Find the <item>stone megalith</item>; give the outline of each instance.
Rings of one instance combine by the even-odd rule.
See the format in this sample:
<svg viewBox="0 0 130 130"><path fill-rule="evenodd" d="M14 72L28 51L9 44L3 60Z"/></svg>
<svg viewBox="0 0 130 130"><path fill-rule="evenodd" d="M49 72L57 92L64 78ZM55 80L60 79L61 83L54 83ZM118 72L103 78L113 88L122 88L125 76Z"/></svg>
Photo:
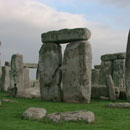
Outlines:
<svg viewBox="0 0 130 130"><path fill-rule="evenodd" d="M25 88L30 88L30 81L29 72L29 68L25 68L23 69L24 79L23 77L24 83L24 88L27 89Z"/></svg>
<svg viewBox="0 0 130 130"><path fill-rule="evenodd" d="M107 81L107 85L109 94L109 99L112 100L116 100L116 97L114 85L112 78L112 76L111 75L107 75L106 77Z"/></svg>
<svg viewBox="0 0 130 130"><path fill-rule="evenodd" d="M40 87L41 97L43 100L52 101L61 101L62 97L61 92L61 85L60 87L61 81L61 74L60 67L62 63L62 57L61 46L55 43L44 43L41 48L39 52L39 71L40 79L39 77L40 83Z"/></svg>
<svg viewBox="0 0 130 130"><path fill-rule="evenodd" d="M0 79L2 75L2 70L1 63L1 59L0 62Z"/></svg>
<svg viewBox="0 0 130 130"><path fill-rule="evenodd" d="M19 92L23 90L24 88L24 81L23 83L24 79L23 81L24 76L23 73L24 75L23 68L23 56L19 54L14 54L11 59L11 63L10 78L10 87L8 89L8 94L11 96L17 96Z"/></svg>
<svg viewBox="0 0 130 130"><path fill-rule="evenodd" d="M10 85L10 75L9 77L10 67L8 66L4 66L2 67L2 71L1 84L1 90L6 91L7 91Z"/></svg>
<svg viewBox="0 0 130 130"><path fill-rule="evenodd" d="M91 71L92 57L91 46L89 42L84 40L85 41L82 41L70 42L67 46L65 50L63 62L62 67L62 76L63 94L63 100L66 102L81 102L90 103L91 93Z"/></svg>
<svg viewBox="0 0 130 130"><path fill-rule="evenodd" d="M128 38L126 52L126 56L125 69L125 79L126 89L126 93L128 101L130 101L130 31L129 29Z"/></svg>

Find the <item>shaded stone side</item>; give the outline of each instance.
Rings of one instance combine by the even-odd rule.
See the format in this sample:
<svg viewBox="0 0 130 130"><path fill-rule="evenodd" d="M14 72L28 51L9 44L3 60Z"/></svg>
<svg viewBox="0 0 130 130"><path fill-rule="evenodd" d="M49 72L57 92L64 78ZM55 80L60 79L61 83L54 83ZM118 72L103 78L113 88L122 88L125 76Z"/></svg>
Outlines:
<svg viewBox="0 0 130 130"><path fill-rule="evenodd" d="M125 86L125 59L116 59L118 60L114 60L113 63L113 70L112 75L114 83L114 86L117 87L124 88Z"/></svg>
<svg viewBox="0 0 130 130"><path fill-rule="evenodd" d="M99 83L100 79L100 69L93 69L92 72L92 83L93 85L97 85L101 83Z"/></svg>
<svg viewBox="0 0 130 130"><path fill-rule="evenodd" d="M61 101L62 99L60 83L61 85L61 74L60 67L62 63L62 57L61 46L57 44L53 43L44 43L41 48L39 54L39 65L40 87L41 97L43 100L52 101Z"/></svg>
<svg viewBox="0 0 130 130"><path fill-rule="evenodd" d="M76 42L72 42L68 44L65 50L63 62L62 67L62 78L63 94L63 98L65 102L81 102L90 103L91 93L91 71L92 57L91 46L89 42L87 41L80 41Z"/></svg>
<svg viewBox="0 0 130 130"><path fill-rule="evenodd" d="M17 96L19 92L23 90L24 88L24 81L23 83L24 79L23 81L24 76L23 73L24 75L23 68L23 56L19 54L16 54L12 56L11 60L11 64L10 79L10 86L8 90L10 96Z"/></svg>
<svg viewBox="0 0 130 130"><path fill-rule="evenodd" d="M4 66L2 67L2 71L1 84L1 90L6 91L8 90L10 83L10 75L9 77L10 67L8 66Z"/></svg>
<svg viewBox="0 0 130 130"><path fill-rule="evenodd" d="M126 89L126 93L128 101L130 101L130 29L129 31L128 38L126 52L126 57L125 70L125 79Z"/></svg>
<svg viewBox="0 0 130 130"><path fill-rule="evenodd" d="M24 88L30 88L30 81L29 72L29 68L24 68L23 70L24 76L23 80L24 84Z"/></svg>

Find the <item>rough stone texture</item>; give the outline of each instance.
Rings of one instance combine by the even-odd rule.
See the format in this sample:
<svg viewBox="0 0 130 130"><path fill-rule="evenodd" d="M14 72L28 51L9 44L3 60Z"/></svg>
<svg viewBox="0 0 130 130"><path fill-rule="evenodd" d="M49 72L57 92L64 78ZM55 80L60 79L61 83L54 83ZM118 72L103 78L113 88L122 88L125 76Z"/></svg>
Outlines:
<svg viewBox="0 0 130 130"><path fill-rule="evenodd" d="M118 60L114 60L113 63L113 71L112 78L113 76L114 86L117 87L124 88L125 86L125 59L116 59Z"/></svg>
<svg viewBox="0 0 130 130"><path fill-rule="evenodd" d="M93 69L92 72L92 85L97 85L101 83L99 83L100 79L100 71L102 70L98 69Z"/></svg>
<svg viewBox="0 0 130 130"><path fill-rule="evenodd" d="M106 79L107 77L107 84L109 95L110 100L116 100L115 90L113 81L111 75L107 75Z"/></svg>
<svg viewBox="0 0 130 130"><path fill-rule="evenodd" d="M101 64L101 69L100 73L99 84L102 85L106 85L106 77L107 75L111 75L112 73L112 61L102 61Z"/></svg>
<svg viewBox="0 0 130 130"><path fill-rule="evenodd" d="M125 71L125 79L126 89L126 93L128 101L130 101L130 29L129 31L127 45L126 54L126 58Z"/></svg>
<svg viewBox="0 0 130 130"><path fill-rule="evenodd" d="M34 63L24 63L24 68L37 68L38 66L38 64Z"/></svg>
<svg viewBox="0 0 130 130"><path fill-rule="evenodd" d="M126 57L126 53L121 52L123 53L118 53L110 54L106 54L101 56L101 60L104 61L109 61L119 59L125 59Z"/></svg>
<svg viewBox="0 0 130 130"><path fill-rule="evenodd" d="M66 43L74 41L84 40L88 40L91 36L91 32L86 28L77 28L73 29L64 29L57 31L52 31L45 33L44 32L41 36L43 44L44 43Z"/></svg>
<svg viewBox="0 0 130 130"><path fill-rule="evenodd" d="M109 100L109 98L108 97L100 96L100 99L103 100Z"/></svg>
<svg viewBox="0 0 130 130"><path fill-rule="evenodd" d="M108 107L113 108L130 108L130 103L112 103L108 104Z"/></svg>
<svg viewBox="0 0 130 130"><path fill-rule="evenodd" d="M73 112L66 112L58 113L54 113L47 115L47 118L53 120L54 122L67 121L78 121L83 120L87 122L88 123L93 123L95 120L95 116L93 112L87 111L77 111Z"/></svg>
<svg viewBox="0 0 130 130"><path fill-rule="evenodd" d="M24 89L29 88L30 88L30 81L29 72L29 68L25 68L23 69L24 77L23 79L24 83Z"/></svg>
<svg viewBox="0 0 130 130"><path fill-rule="evenodd" d="M52 44L46 43L44 43L41 48L39 54L39 67L40 83L40 87L41 97L43 100L52 101L61 101L62 99L60 83L61 85L61 73L60 69L59 69L62 63L62 57L61 46L57 44L53 43Z"/></svg>
<svg viewBox="0 0 130 130"><path fill-rule="evenodd" d="M23 118L28 119L41 119L45 117L46 115L46 110L43 108L35 108L31 107L27 109L23 114Z"/></svg>
<svg viewBox="0 0 130 130"><path fill-rule="evenodd" d="M40 89L39 87L32 87L34 88L29 88L22 90L24 91L19 92L19 95L18 93L17 97L24 98L41 98Z"/></svg>
<svg viewBox="0 0 130 130"><path fill-rule="evenodd" d="M62 72L63 98L65 102L81 102L90 103L91 93L91 69L92 57L91 46L89 42L87 41L79 41L77 42L73 42L67 45L64 55L64 57L62 67Z"/></svg>
<svg viewBox="0 0 130 130"><path fill-rule="evenodd" d="M14 54L11 59L11 64L10 79L10 87L8 89L8 94L11 96L17 96L18 93L24 89L24 85L23 78L24 78L23 73L24 75L23 68L23 56L19 54Z"/></svg>
<svg viewBox="0 0 130 130"><path fill-rule="evenodd" d="M115 87L115 94L117 99L119 99L119 96L121 91L120 89L122 89L123 88ZM124 88L123 89L124 89Z"/></svg>
<svg viewBox="0 0 130 130"><path fill-rule="evenodd" d="M91 98L96 99L100 99L101 96L106 97L110 96L108 94L108 88L106 86L100 85L93 85L92 87Z"/></svg>
<svg viewBox="0 0 130 130"><path fill-rule="evenodd" d="M1 59L0 61L0 79L2 75L2 73L1 63Z"/></svg>
<svg viewBox="0 0 130 130"><path fill-rule="evenodd" d="M33 83L33 87L36 87L34 88L39 87L40 89L40 85L39 80L35 80Z"/></svg>
<svg viewBox="0 0 130 130"><path fill-rule="evenodd" d="M2 67L2 71L1 84L1 90L6 91L7 91L10 85L10 77L9 73L10 71L10 67L8 66L4 66Z"/></svg>

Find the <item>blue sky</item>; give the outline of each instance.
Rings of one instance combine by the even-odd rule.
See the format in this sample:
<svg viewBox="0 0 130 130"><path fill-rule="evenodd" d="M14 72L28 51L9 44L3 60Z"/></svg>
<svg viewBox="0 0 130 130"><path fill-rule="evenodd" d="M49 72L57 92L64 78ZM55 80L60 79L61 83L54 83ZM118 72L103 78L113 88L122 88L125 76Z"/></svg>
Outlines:
<svg viewBox="0 0 130 130"><path fill-rule="evenodd" d="M130 0L0 0L0 39L2 43L1 50L2 56L1 54L2 65L6 61L11 61L11 55L17 53L23 54L24 58L24 62L31 62L38 63L38 53L41 46L42 45L41 40L41 33L48 31L61 29L66 28L73 28L82 27L89 28L92 34L91 39L90 37L90 42L92 46L93 60L93 65L100 64L100 56L107 53L126 52L126 47L128 31L130 27ZM64 51L66 45L62 45L63 51Z"/></svg>

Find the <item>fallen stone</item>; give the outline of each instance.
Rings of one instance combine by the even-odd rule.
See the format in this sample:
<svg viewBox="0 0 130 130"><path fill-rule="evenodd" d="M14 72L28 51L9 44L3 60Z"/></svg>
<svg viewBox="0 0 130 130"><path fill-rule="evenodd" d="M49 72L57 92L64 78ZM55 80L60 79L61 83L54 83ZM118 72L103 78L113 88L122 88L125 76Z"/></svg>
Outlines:
<svg viewBox="0 0 130 130"><path fill-rule="evenodd" d="M58 44L54 43L52 44L46 43L44 44L43 44L40 50L39 55L39 71L40 87L41 97L43 100L50 101L60 101L62 100L61 89L61 85L60 87L61 81L61 72L60 68L62 63L62 57L61 46Z"/></svg>
<svg viewBox="0 0 130 130"><path fill-rule="evenodd" d="M27 109L23 114L23 118L26 119L41 119L45 117L46 115L46 110L43 108L35 108L31 107Z"/></svg>
<svg viewBox="0 0 130 130"><path fill-rule="evenodd" d="M62 77L63 95L63 100L66 102L79 102L90 103L91 95L91 71L92 57L91 46L89 42L87 41L79 41L77 42L69 43L66 48L65 50L64 57L62 65Z"/></svg>
<svg viewBox="0 0 130 130"><path fill-rule="evenodd" d="M125 70L125 79L126 89L126 93L128 101L130 101L130 29L129 31L128 38L126 52L126 57Z"/></svg>
<svg viewBox="0 0 130 130"><path fill-rule="evenodd" d="M117 59L125 59L126 57L126 53L122 52L123 53L118 53L110 54L106 54L101 56L101 60L104 61L109 61Z"/></svg>
<svg viewBox="0 0 130 130"><path fill-rule="evenodd" d="M4 98L5 99L2 99L3 102L7 102L16 103L19 102L14 100Z"/></svg>
<svg viewBox="0 0 130 130"><path fill-rule="evenodd" d="M58 44L62 43L66 43L76 41L84 40L88 40L91 36L91 32L86 28L76 28L74 29L64 29L57 31L52 31L45 33L44 32L41 36L43 44L44 43L60 43Z"/></svg>
<svg viewBox="0 0 130 130"><path fill-rule="evenodd" d="M103 100L109 100L109 98L108 97L100 96L100 99Z"/></svg>
<svg viewBox="0 0 130 130"><path fill-rule="evenodd" d="M115 90L113 81L111 75L107 75L107 84L109 95L110 100L116 100Z"/></svg>
<svg viewBox="0 0 130 130"><path fill-rule="evenodd" d="M130 108L130 103L112 103L108 104L108 107L113 108Z"/></svg>
<svg viewBox="0 0 130 130"><path fill-rule="evenodd" d="M74 112L66 112L58 113L54 113L47 115L47 119L51 119L53 121L59 123L57 122L64 121L82 121L80 120L85 121L88 123L93 123L95 120L95 116L93 112L87 111L76 111Z"/></svg>

